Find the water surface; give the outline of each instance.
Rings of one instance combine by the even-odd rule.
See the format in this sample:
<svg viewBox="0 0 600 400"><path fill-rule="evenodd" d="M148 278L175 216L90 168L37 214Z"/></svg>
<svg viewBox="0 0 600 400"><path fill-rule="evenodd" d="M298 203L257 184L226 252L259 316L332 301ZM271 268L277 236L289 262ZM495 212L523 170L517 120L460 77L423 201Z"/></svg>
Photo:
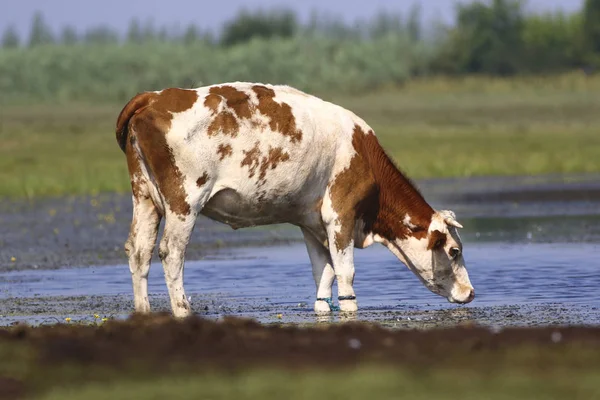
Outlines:
<svg viewBox="0 0 600 400"><path fill-rule="evenodd" d="M356 269L355 289L361 310L356 318L377 321L398 327L418 327L471 322L490 325L600 324L600 258L600 179L587 177L568 181L565 177L545 180L512 178L430 181L422 185L425 196L437 208L452 208L465 228L460 231L467 265L476 293L475 301L467 305L454 305L428 291L409 270L381 245L375 245L368 249L355 251ZM308 257L297 228L267 228L233 231L222 225L200 220L195 232L190 259L186 264L185 286L195 312L214 319L227 315L249 316L264 322L314 322L313 306L315 289ZM39 260L38 253L50 255L46 264L26 264L14 271L0 270L0 325L24 320L33 323L62 321L67 317L86 320L93 315L125 317L133 310L131 280L127 265L115 262L111 265L85 266L75 264L71 268L45 269L55 260L79 260L72 256L82 252L92 254L109 245L115 247L99 251L103 255L122 252L112 241L117 236L126 237L126 228L106 232L97 246L76 229L63 246L59 234L55 234L51 247L47 241L24 240L30 230L36 231L36 237L46 237L47 221L40 219L45 211L29 215L27 211L21 212L13 208L2 219L11 223L9 232L26 232L21 235L1 234L0 241L11 244L10 248L23 247L19 257ZM169 304L161 265L156 262L151 268L149 286L153 310L169 311ZM225 248L205 254L201 242L222 241ZM276 244L266 247L235 247L239 245ZM74 214L89 215L90 209L82 208ZM68 210L64 210L64 221L68 221ZM4 250L1 259L10 260ZM108 256L108 261L121 258ZM336 313L331 321L340 319ZM60 232L72 232L61 227Z"/></svg>
<svg viewBox="0 0 600 400"><path fill-rule="evenodd" d="M600 277L596 261L590 258L600 250L598 245L581 243L550 244L546 243L466 243L465 255L471 279L477 294L475 301L467 305L455 305L428 291L409 270L382 246L356 251L356 271L355 288L362 314L371 319L373 313L391 312L475 309L509 306L529 307L560 306L570 310L587 310L580 322L595 323L600 305ZM235 250L233 258L188 262L185 272L186 288L195 311L208 316L239 315L268 320L278 313L288 316L295 321L313 321L312 307L315 289L308 257L303 244L266 248ZM6 300L55 298L82 296L119 299L121 312L131 306L131 278L126 265L107 267L93 267L52 271L22 271L0 275L0 299ZM161 264L153 264L148 282L151 295L162 302L153 301L155 308L168 310L164 277ZM58 307L49 306L48 314L61 319L68 315ZM10 315L4 317L5 321L12 320ZM97 309L98 314L108 310Z"/></svg>

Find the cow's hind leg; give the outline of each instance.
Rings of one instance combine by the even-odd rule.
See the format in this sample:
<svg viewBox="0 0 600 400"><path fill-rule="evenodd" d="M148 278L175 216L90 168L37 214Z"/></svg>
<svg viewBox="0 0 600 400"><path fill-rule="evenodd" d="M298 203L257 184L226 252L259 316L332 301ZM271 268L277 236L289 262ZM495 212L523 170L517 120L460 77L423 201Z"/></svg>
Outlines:
<svg viewBox="0 0 600 400"><path fill-rule="evenodd" d="M165 278L169 294L172 311L175 317L182 318L191 315L191 308L188 299L185 294L183 281L184 275L184 271L185 251L195 223L196 217L196 213L191 213L186 216L181 216L171 212L165 214L165 225L163 235L160 242L159 249L159 255L162 261L164 270Z"/></svg>
<svg viewBox="0 0 600 400"><path fill-rule="evenodd" d="M159 211L149 196L138 192L133 197L133 216L129 236L125 244L125 249L129 258L129 265L132 278L135 312L146 313L150 311L150 306L148 296L148 275L150 267L151 259L155 246L159 224L161 219Z"/></svg>
<svg viewBox="0 0 600 400"><path fill-rule="evenodd" d="M151 196L151 192L154 188L143 172L139 156L129 140L126 145L126 155L132 190L133 213L129 236L125 244L125 250L128 255L133 288L135 312L144 313L151 312L148 296L148 285L147 281L152 255L155 247L161 216L161 212L157 207Z"/></svg>
<svg viewBox="0 0 600 400"><path fill-rule="evenodd" d="M312 266L313 275L315 282L317 299L314 305L315 312L319 314L330 312L332 303L332 287L335 277L329 250L321 243L317 239L313 234L304 228L302 228L302 231L309 256Z"/></svg>
<svg viewBox="0 0 600 400"><path fill-rule="evenodd" d="M125 247L129 257L129 266L132 277L135 311L137 312L146 313L150 311L150 306L148 296L148 285L147 281L149 272L152 254L155 246L160 219L160 215L152 200L148 197L141 196L133 199L133 217L129 237L126 243Z"/></svg>

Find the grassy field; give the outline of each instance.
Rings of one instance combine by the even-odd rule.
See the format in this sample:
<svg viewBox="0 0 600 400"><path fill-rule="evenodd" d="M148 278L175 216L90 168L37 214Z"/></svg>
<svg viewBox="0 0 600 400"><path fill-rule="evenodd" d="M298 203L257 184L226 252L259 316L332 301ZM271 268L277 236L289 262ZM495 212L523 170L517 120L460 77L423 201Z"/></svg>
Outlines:
<svg viewBox="0 0 600 400"><path fill-rule="evenodd" d="M415 178L487 175L514 175L556 173L600 172L600 76L590 77L575 73L559 77L502 79L474 78L451 80L438 78L412 82L401 89L393 89L351 97L341 97L325 93L322 97L347 107L365 119L375 130L384 146L406 172ZM72 194L92 194L100 192L124 192L129 190L124 157L114 140L114 122L123 104L101 105L76 104L72 106L35 105L6 107L0 110L0 183L0 196L33 198L38 196Z"/></svg>
<svg viewBox="0 0 600 400"><path fill-rule="evenodd" d="M361 400L370 398L379 400L420 399L437 399L441 400L458 399L466 400L493 399L593 399L600 395L597 383L598 371L588 371L582 374L551 374L531 375L524 371L502 371L496 374L489 374L474 372L453 372L446 370L413 370L371 367L352 370L345 372L318 371L309 372L255 371L233 376L210 374L196 376L164 378L157 380L120 381L113 384L93 384L76 388L56 388L40 398L49 400L70 399L151 399L203 399L220 400L257 399L264 400L287 399L291 400L310 399L336 399Z"/></svg>

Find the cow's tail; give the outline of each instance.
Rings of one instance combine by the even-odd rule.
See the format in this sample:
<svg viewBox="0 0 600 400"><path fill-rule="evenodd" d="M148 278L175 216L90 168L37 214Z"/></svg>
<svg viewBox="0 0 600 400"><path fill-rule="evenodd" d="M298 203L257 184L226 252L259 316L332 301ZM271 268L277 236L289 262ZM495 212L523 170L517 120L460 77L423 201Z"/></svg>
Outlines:
<svg viewBox="0 0 600 400"><path fill-rule="evenodd" d="M125 152L127 140L129 133L129 122L135 115L145 108L150 105L155 94L150 92L145 92L137 95L130 100L121 111L117 119L116 128L116 139L122 151Z"/></svg>

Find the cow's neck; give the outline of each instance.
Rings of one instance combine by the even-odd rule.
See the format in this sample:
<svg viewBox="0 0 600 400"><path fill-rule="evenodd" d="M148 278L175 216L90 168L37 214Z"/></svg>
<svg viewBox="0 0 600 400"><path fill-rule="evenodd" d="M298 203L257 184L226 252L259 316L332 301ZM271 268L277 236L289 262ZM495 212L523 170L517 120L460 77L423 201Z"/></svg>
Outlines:
<svg viewBox="0 0 600 400"><path fill-rule="evenodd" d="M433 208L429 205L413 184L395 165L380 145L374 135L370 134L365 138L364 147L376 182L379 190L379 208L372 226L372 233L390 241L413 234L410 229L411 226L419 235L425 235L434 212Z"/></svg>

